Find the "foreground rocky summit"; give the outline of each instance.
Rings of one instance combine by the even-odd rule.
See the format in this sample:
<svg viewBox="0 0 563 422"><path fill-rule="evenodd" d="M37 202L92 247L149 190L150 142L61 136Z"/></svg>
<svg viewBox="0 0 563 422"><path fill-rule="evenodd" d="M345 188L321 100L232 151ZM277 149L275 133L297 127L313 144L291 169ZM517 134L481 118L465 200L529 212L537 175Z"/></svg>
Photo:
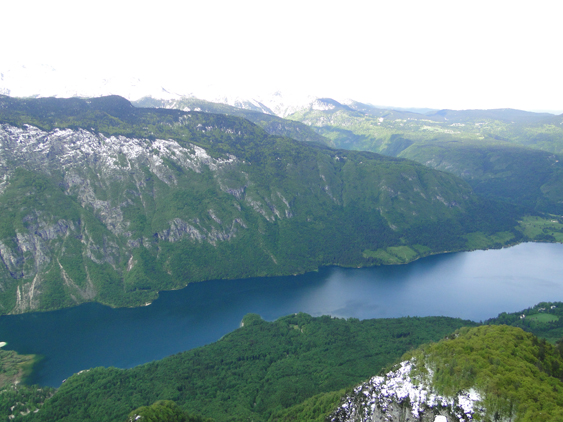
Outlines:
<svg viewBox="0 0 563 422"><path fill-rule="evenodd" d="M404 360L383 376L377 376L360 385L344 398L336 411L331 414L329 419L334 422L399 422L421 421L426 422L461 422L474 420L489 421L548 421L563 420L563 349L555 347L518 328L506 326L481 326L474 328L464 328L439 343L427 345L404 356Z"/></svg>
<svg viewBox="0 0 563 422"><path fill-rule="evenodd" d="M480 394L473 389L466 391L461 391L453 397L448 397L437 394L431 384L416 376L410 376L414 363L410 361L404 361L396 369L383 376L377 376L355 388L353 394L346 397L345 401L333 415L330 420L334 422L386 421L393 422L431 422L464 421L472 420L475 412L482 413L483 409L479 405L481 398Z"/></svg>

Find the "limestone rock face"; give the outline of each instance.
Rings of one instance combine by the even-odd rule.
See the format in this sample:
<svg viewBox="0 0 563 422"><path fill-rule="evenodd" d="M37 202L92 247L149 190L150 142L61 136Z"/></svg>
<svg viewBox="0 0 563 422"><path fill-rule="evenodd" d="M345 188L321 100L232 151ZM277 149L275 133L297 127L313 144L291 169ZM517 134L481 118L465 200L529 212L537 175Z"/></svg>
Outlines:
<svg viewBox="0 0 563 422"><path fill-rule="evenodd" d="M376 376L355 388L352 394L345 397L339 407L330 417L331 422L463 422L473 420L474 413L480 413L484 410L479 405L482 396L474 390L463 391L454 397L445 397L436 393L431 385L431 373L424 376L410 374L415 364L410 361L405 361L384 376Z"/></svg>
<svg viewBox="0 0 563 422"><path fill-rule="evenodd" d="M216 158L210 156L204 148L191 144L180 145L177 141L157 139L152 140L115 136L109 137L83 129L56 129L45 131L29 125L21 127L0 123L0 202L22 216L6 223L15 225L14 229L0 234L0 291L11 297L0 298L0 313L22 313L42 308L41 297L57 283L63 286L67 298L66 305L95 300L100 292L89 270L94 266L109 265L118 276L134 268L129 262L134 250L152 247L160 241L171 243L187 240L194 242L206 242L214 246L231 239L248 227L235 203L229 206L235 210L235 216L229 219L219 218L213 209L206 210L204 216L196 215L188 221L178 217L162 222L163 228L154 233L153 238L140 236L131 223L136 214L147 215L161 191L177 188L179 174L196 175L209 172L217 190L232 194L244 201L245 185L239 186L232 176L233 168L239 164L233 155ZM50 182L59 189L60 198L56 198L42 186ZM31 178L20 183L22 171ZM60 218L70 210L74 212L71 218ZM259 206L267 208L266 202L258 198ZM30 198L22 205L21 196ZM12 198L20 196L18 206ZM284 205L280 199L277 206Z"/></svg>

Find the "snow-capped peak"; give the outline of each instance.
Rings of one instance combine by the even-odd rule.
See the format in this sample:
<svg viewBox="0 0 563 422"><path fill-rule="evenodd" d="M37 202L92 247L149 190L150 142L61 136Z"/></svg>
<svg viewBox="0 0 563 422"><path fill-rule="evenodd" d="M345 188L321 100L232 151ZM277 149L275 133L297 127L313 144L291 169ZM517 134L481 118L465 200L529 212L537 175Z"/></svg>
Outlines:
<svg viewBox="0 0 563 422"><path fill-rule="evenodd" d="M104 76L93 71L87 74L67 69L60 70L48 65L36 64L34 65L22 65L0 69L0 94L18 97L96 97L108 95L119 95L133 101L146 97L162 100L175 100L185 97L193 97L212 102L226 104L237 107L285 117L301 109L308 108L318 97L298 92L279 91L254 93L238 92L236 87L225 87L213 84L200 84L189 81L159 81L152 78L143 78L131 75Z"/></svg>

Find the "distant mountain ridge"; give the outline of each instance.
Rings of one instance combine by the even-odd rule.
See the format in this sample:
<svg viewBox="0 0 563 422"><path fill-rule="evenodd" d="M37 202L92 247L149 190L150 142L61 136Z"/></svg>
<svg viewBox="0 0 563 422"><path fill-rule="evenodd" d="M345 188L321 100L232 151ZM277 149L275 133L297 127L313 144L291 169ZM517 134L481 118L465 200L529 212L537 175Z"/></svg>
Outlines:
<svg viewBox="0 0 563 422"><path fill-rule="evenodd" d="M158 100L150 97L146 97L132 103L138 107L151 107L182 110L183 111L198 111L231 115L245 118L261 127L271 135L284 136L297 140L307 142L315 142L330 146L335 146L331 140L320 135L308 126L301 123L290 120L280 118L271 113L265 113L258 111L252 107L238 107L225 104L211 102L194 98L184 98L172 100Z"/></svg>
<svg viewBox="0 0 563 422"><path fill-rule="evenodd" d="M85 75L67 70L61 70L48 65L30 65L7 68L0 68L0 94L14 97L37 98L55 97L60 98L89 98L114 95L121 96L131 101L137 101L143 98L151 98L157 100L175 100L192 98L229 105L239 108L284 117L310 104L316 97L308 94L298 93L284 93L277 91L254 95L242 94L231 87L227 89L215 86L207 86L198 84L188 85L134 76L119 76Z"/></svg>
<svg viewBox="0 0 563 422"><path fill-rule="evenodd" d="M284 118L298 111L309 108L317 101L333 101L335 106L349 107L357 111L383 110L437 117L441 114L447 113L449 118L455 115L479 114L491 116L491 112L510 109L488 110L442 110L423 108L380 106L358 102L353 99L333 98L299 92L271 91L251 94L238 92L231 87L207 86L195 84L161 81L144 77L126 76L85 75L68 70L61 70L45 64L37 64L0 68L0 94L16 97L41 98L47 97L66 98L75 97L88 98L112 95L119 95L131 101L138 101L144 98L151 98L155 100L165 100L196 99L233 106L241 109L255 111ZM525 112L518 110L512 110L512 115L517 112L518 117L540 115L552 116L554 114ZM503 118L510 119L506 113Z"/></svg>
<svg viewBox="0 0 563 422"><path fill-rule="evenodd" d="M332 142L337 147L353 150L368 150L386 155L411 159L433 168L453 173L467 181L479 194L529 208L534 211L563 214L563 172L561 154L563 154L563 116L509 109L483 110L441 110L423 115L409 111L385 110L357 102L349 102L347 106L341 106L333 100L329 107L305 108L289 116L288 119L302 122Z"/></svg>

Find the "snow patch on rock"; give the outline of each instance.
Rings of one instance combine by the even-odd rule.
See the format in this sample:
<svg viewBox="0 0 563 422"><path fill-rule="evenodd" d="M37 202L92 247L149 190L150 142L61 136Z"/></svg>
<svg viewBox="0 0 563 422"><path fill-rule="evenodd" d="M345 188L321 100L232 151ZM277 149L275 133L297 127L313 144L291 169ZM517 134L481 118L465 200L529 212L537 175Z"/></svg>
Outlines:
<svg viewBox="0 0 563 422"><path fill-rule="evenodd" d="M424 376L411 374L416 364L412 361L404 361L384 376L376 376L355 388L352 394L344 398L342 404L330 417L331 422L360 422L392 420L415 421L472 421L475 413L481 414L483 410L480 406L482 398L479 392L473 389L462 391L455 397L448 397L438 394L432 386L431 381L433 375L431 369Z"/></svg>

